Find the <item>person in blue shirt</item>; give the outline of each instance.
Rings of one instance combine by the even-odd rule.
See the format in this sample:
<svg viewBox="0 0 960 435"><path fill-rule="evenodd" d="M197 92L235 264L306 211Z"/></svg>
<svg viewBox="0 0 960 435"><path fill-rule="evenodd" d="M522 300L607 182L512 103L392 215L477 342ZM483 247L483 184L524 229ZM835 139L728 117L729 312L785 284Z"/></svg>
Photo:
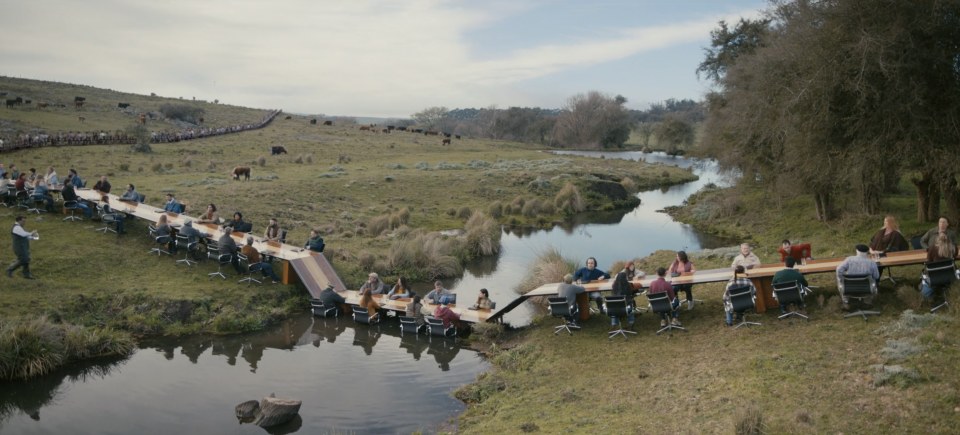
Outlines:
<svg viewBox="0 0 960 435"><path fill-rule="evenodd" d="M175 196L171 193L167 193L166 196L167 200L164 206L164 211L181 214L182 210L180 203L176 201Z"/></svg>
<svg viewBox="0 0 960 435"><path fill-rule="evenodd" d="M574 279L578 284L585 284L591 281L602 279L609 279L610 277L609 273L597 269L597 260L593 257L588 257L586 261L586 265L575 272ZM589 297L594 300L597 305L598 310L603 311L602 305L603 301L600 292L590 292Z"/></svg>
<svg viewBox="0 0 960 435"><path fill-rule="evenodd" d="M46 205L46 210L52 213L54 205L54 201L53 197L49 194L49 190L44 180L41 178L37 179L35 187L33 192L31 196L32 199L45 201Z"/></svg>

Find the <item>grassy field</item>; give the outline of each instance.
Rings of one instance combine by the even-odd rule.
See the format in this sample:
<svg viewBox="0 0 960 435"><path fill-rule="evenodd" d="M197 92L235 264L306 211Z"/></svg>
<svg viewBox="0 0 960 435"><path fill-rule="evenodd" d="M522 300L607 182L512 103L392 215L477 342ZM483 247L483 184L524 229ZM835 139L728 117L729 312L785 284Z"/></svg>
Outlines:
<svg viewBox="0 0 960 435"><path fill-rule="evenodd" d="M883 313L865 322L858 318L843 319L833 274L816 274L807 278L818 288L807 300L811 321L778 320L773 311L748 318L762 322L763 326L735 330L722 325L721 283L694 287L696 298L705 300L691 311L682 311L681 320L690 331L654 336L659 321L650 313L638 316L638 336L607 340L608 321L605 316L595 317L572 336L552 334L558 319L544 317L506 345L495 346L490 356L495 368L458 392L458 396L472 404L459 421L463 433L570 432L665 433L954 433L960 420L960 381L957 371L960 351L955 310L928 315L917 290L921 266L894 268L899 284L883 281L876 305ZM851 255L853 244L865 241L879 226L881 217L848 215L839 221L821 225L810 218L812 206L805 197L776 200L751 189L731 189L704 195L674 214L697 217L701 227L754 242L761 259L771 263L781 238L813 243L813 256L822 258ZM904 233L912 234L931 225L911 221L913 205L908 191L884 200L890 213L904 218ZM674 252L659 251L639 262L639 268L649 272L672 261ZM693 257L699 269L730 266L730 258ZM734 201L741 213L722 213Z"/></svg>

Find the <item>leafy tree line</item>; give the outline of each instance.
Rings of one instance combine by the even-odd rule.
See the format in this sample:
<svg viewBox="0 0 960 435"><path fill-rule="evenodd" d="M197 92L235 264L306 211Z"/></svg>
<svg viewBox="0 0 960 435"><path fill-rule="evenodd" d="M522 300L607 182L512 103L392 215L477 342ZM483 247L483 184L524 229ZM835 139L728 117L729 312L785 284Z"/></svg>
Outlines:
<svg viewBox="0 0 960 435"><path fill-rule="evenodd" d="M894 190L904 176L915 185L918 202L917 218L923 221L934 221L940 213L941 198L945 198L950 217L960 218L960 189L958 185L960 137L960 2L932 0L785 0L772 2L760 19L742 20L734 25L723 22L712 33L712 41L697 72L716 83L716 91L707 96L707 115L702 143L725 167L743 172L742 182L758 183L776 193L812 195L819 220L833 219L843 207L870 214L879 212L881 194Z"/></svg>
<svg viewBox="0 0 960 435"><path fill-rule="evenodd" d="M656 136L660 144L670 149L691 145L694 140L695 125L704 119L703 104L692 100L669 100L651 105L649 110L641 111L624 108L627 99L619 95L613 97L594 91L570 97L562 109L515 107L504 109L492 107L478 109L472 108L450 110L445 107L430 107L411 115L411 123L421 128L469 136L544 144L550 146L586 149L621 149L630 137L631 131L639 131L643 146L648 146L652 136ZM397 125L403 124L398 120Z"/></svg>

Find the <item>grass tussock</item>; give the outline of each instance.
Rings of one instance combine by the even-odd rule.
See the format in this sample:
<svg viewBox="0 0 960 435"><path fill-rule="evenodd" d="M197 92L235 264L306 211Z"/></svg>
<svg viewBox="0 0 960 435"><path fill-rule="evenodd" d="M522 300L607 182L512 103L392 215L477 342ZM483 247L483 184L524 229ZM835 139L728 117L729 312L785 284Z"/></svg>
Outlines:
<svg viewBox="0 0 960 435"><path fill-rule="evenodd" d="M761 435L766 433L762 411L758 408L754 406L748 406L738 412L735 418L734 433L738 435Z"/></svg>
<svg viewBox="0 0 960 435"><path fill-rule="evenodd" d="M437 232L425 232L421 230L415 230L392 244L387 255L387 266L396 274L406 276L413 280L432 280L438 278L456 276L460 274L462 270L461 264L456 254L460 247L456 238L444 236Z"/></svg>
<svg viewBox="0 0 960 435"><path fill-rule="evenodd" d="M465 226L465 238L466 250L471 258L495 255L499 253L501 248L501 230L499 224L492 218L481 212L478 212L471 215Z"/></svg>
<svg viewBox="0 0 960 435"><path fill-rule="evenodd" d="M53 322L45 316L31 318L22 318L0 321L0 380L28 379L49 373L71 362L94 357L118 355L122 356L130 354L135 348L135 343L130 334L108 328L86 328L74 325Z"/></svg>
<svg viewBox="0 0 960 435"><path fill-rule="evenodd" d="M585 206L584 201L577 187L572 183L568 182L564 186L554 197L554 205L558 211L567 214L573 214L581 212L585 210Z"/></svg>
<svg viewBox="0 0 960 435"><path fill-rule="evenodd" d="M518 284L517 289L519 293L523 293L547 283L560 282L566 274L573 270L577 262L563 257L558 248L550 248L538 254L536 259L530 267L530 273L526 274L523 280Z"/></svg>

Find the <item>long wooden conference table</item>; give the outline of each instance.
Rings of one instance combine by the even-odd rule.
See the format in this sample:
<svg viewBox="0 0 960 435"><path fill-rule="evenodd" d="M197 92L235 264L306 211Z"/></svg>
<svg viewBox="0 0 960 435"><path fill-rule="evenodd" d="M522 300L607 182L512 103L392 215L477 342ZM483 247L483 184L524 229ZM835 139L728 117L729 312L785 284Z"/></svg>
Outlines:
<svg viewBox="0 0 960 435"><path fill-rule="evenodd" d="M478 309L474 310L466 308L467 304L447 304L448 308L457 313L462 321L474 323L486 322L493 313L493 310L487 309ZM380 305L383 310L392 311L398 313L398 315L404 315L407 305L413 300L410 298L402 298L394 300L388 299L385 294L371 295L375 301ZM354 290L346 290L348 291L337 292L346 298L346 303L350 305L358 305L360 298L359 292ZM422 300L424 310L432 313L438 305L427 303Z"/></svg>
<svg viewBox="0 0 960 435"><path fill-rule="evenodd" d="M762 264L746 271L745 276L753 282L757 290L756 310L760 313L765 312L769 308L775 308L779 306L773 297L772 286L773 275L785 267L780 263ZM702 284L729 281L733 276L732 268L722 268L685 273L675 277L664 277L667 281L674 285L685 284ZM884 267L923 264L927 258L926 250L909 250L911 251L891 252L884 257L873 258L877 264ZM833 273L846 257L815 260L809 260L802 264L798 264L794 268L804 274ZM607 292L612 290L612 279L592 281L581 285L589 292ZM552 296L557 294L557 289L560 283L551 283L540 286L524 295L528 297L535 296ZM651 282L657 278L655 274L631 281L632 286L638 290L649 288Z"/></svg>

